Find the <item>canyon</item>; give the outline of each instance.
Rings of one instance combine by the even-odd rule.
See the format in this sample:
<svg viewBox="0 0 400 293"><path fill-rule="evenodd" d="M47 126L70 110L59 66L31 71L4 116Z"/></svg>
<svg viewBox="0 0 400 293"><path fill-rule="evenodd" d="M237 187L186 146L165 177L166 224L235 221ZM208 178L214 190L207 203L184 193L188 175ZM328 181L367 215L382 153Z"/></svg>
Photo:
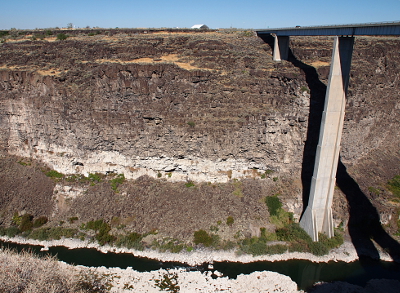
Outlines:
<svg viewBox="0 0 400 293"><path fill-rule="evenodd" d="M259 236L260 227L274 228L263 200L265 196L278 194L285 208L298 220L303 209L304 177L312 171L314 151L311 146L318 138L318 109L322 109L332 50L332 37L299 37L291 39L292 61L273 62L271 46L251 32L230 30L212 31L159 31L109 30L90 35L85 30L69 32L69 38L62 41L50 36L42 40L31 40L32 31L0 44L0 178L0 222L7 225L15 212L48 217L53 224L75 216L82 222L102 218L109 221L118 216L118 223L141 233L156 230L161 234L189 240L195 230L206 229L232 215L234 224L220 226L221 238L232 239L238 232L247 236ZM357 37L354 49L341 149L341 161L368 199L376 208L387 231L396 234L399 206L386 186L387 181L400 173L399 114L400 39L386 37ZM114 191L107 182L89 184L78 180L55 180L44 175L50 169L69 176L100 174L106 178L124 174L125 182ZM339 188L334 192L334 225L347 224L349 207L344 193Z"/></svg>

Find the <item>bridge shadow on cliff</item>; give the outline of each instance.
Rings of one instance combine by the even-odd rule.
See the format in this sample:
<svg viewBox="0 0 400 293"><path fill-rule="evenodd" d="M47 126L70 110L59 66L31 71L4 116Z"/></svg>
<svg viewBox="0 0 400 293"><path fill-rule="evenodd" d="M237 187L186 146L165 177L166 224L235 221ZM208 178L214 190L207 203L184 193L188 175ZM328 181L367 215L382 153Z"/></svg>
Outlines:
<svg viewBox="0 0 400 293"><path fill-rule="evenodd" d="M349 174L339 158L336 183L337 185L345 195L349 206L349 217L348 230L353 244L361 261L367 257L371 257L375 259L379 259L379 254L374 244L374 242L387 252L393 259L400 263L400 244L389 235L384 229L381 224L378 212L366 195L362 191L357 183ZM296 58L290 48L289 50L288 61L298 68L304 73L310 92L310 105L307 135L304 148L301 176L303 187L303 213L307 206L314 166L325 99L325 95L327 87L319 78L318 73L315 68L302 62ZM274 38L271 36L261 38L274 50Z"/></svg>
<svg viewBox="0 0 400 293"><path fill-rule="evenodd" d="M397 262L400 262L400 244L389 235L384 229L380 221L380 217L378 212L366 195L362 191L357 183L348 173L345 167L341 161L339 161L336 179L336 183L345 195L349 205L349 216L348 229L352 242L356 249L360 260L361 261L363 257L368 256L379 260L379 254L373 242L373 241L377 244Z"/></svg>
<svg viewBox="0 0 400 293"><path fill-rule="evenodd" d="M303 160L302 164L301 177L303 189L302 197L303 203L303 213L308 203L314 166L316 153L319 137L320 128L324 106L326 89L326 85L320 81L318 73L315 68L302 62L296 58L289 47L289 52L288 61L298 68L304 73L308 87L310 91L310 105L307 129L307 135L303 151ZM274 50L274 38L271 36L263 36L262 39L266 43Z"/></svg>

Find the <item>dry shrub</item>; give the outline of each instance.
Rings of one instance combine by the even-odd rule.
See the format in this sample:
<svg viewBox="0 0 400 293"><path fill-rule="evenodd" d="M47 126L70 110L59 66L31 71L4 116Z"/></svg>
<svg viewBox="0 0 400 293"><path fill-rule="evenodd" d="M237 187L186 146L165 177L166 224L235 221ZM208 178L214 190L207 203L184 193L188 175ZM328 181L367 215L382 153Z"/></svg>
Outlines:
<svg viewBox="0 0 400 293"><path fill-rule="evenodd" d="M0 292L9 293L43 293L96 292L106 292L106 285L101 278L93 274L89 271L79 270L71 266L65 265L59 262L53 256L48 256L41 258L29 252L24 252L18 253L8 249L2 249L0 252Z"/></svg>

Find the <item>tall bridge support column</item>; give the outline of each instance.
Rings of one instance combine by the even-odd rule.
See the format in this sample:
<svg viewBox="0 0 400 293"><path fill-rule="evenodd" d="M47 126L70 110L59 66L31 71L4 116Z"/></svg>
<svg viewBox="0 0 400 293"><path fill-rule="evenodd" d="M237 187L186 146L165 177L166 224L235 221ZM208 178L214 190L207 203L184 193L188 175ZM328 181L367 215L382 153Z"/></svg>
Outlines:
<svg viewBox="0 0 400 293"><path fill-rule="evenodd" d="M289 36L276 36L275 34L274 38L274 42L273 59L275 61L288 60L289 44Z"/></svg>
<svg viewBox="0 0 400 293"><path fill-rule="evenodd" d="M300 226L312 237L313 241L318 241L318 232L326 233L328 237L334 236L334 230L332 214L332 202L339 156L340 144L343 126L345 111L345 100L349 78L352 54L354 41L354 37L336 37L334 41L332 58L329 79L325 99L325 103L322 118L313 176L312 179L308 205L300 221Z"/></svg>

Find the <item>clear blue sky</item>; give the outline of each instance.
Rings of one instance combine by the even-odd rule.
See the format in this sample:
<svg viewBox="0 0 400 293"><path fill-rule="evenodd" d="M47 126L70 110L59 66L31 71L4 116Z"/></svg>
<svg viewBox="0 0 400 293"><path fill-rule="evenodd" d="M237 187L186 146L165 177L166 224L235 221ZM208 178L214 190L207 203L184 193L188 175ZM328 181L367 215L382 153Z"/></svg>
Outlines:
<svg viewBox="0 0 400 293"><path fill-rule="evenodd" d="M97 26L107 28L128 28L145 27L149 28L172 27L190 27L195 24L206 24L211 28L251 28L255 29L281 27L334 24L344 24L389 21L400 21L400 0L265 0L169 0L71 0L0 0L1 5L0 20L0 29L28 29L58 27L66 27L68 23L72 23L76 27Z"/></svg>

